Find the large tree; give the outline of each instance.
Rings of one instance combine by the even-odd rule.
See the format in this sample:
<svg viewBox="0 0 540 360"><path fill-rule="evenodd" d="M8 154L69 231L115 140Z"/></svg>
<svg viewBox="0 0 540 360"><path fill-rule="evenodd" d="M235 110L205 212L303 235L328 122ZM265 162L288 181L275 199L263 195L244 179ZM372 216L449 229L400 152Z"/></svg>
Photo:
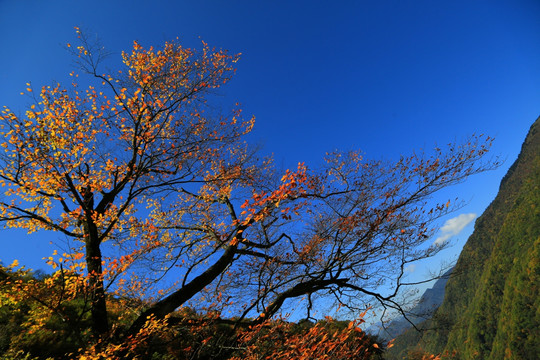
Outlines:
<svg viewBox="0 0 540 360"><path fill-rule="evenodd" d="M122 54L124 67L115 74L102 74L99 68L103 52L78 31L81 46L72 47L80 65L97 83L83 90L75 81L67 89L59 85L43 88L36 94L29 88L36 102L21 116L6 108L0 116L3 129L0 177L5 196L0 202L0 220L7 226L36 231L55 231L67 236L63 258L50 256L50 264L60 267L58 281L78 288L70 294L87 298L93 335L99 337L111 331L110 298L141 299L141 307L127 333L136 334L149 317L162 318L185 305L208 311L229 311L238 320L260 323L278 313L287 302L294 300L310 314L317 299L332 297L341 305L357 311L373 299L384 306L401 309L396 300L407 264L434 255L441 247L429 245L435 220L456 208L453 202L432 203L432 194L494 165L481 159L489 147L490 138L475 137L461 145L449 145L446 149L404 157L395 162L367 161L357 152L329 153L323 167L315 171L300 163L296 169L279 173L268 159L259 159L242 138L253 127L253 119L244 121L238 108L223 116L206 104L215 90L231 79L238 56L203 45L201 50L189 49L171 41L158 50L134 43L132 52ZM68 281L68 272L82 281Z"/></svg>

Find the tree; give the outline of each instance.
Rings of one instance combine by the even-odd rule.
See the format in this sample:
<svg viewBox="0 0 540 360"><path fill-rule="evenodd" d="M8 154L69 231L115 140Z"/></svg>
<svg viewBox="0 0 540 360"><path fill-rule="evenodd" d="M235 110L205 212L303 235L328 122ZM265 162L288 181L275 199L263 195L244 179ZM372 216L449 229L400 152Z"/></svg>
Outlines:
<svg viewBox="0 0 540 360"><path fill-rule="evenodd" d="M77 29L81 45L72 49L83 69L98 83L84 90L74 81L69 90L59 86L43 87L26 113L20 117L7 108L0 115L3 131L0 177L5 194L0 204L0 220L8 227L26 228L29 232L47 230L66 235L69 247L62 256L49 256L49 264L59 269L57 279L85 279L71 282L71 297L82 296L88 303L92 333L99 338L111 332L111 299L139 299L140 311L126 316L131 320L126 336L140 332L149 317L160 319L189 304L206 311L231 311L238 323L248 319L256 325L277 314L287 301L300 300L310 317L318 295L331 296L341 305L354 310L364 308L366 296L380 302L383 306L401 309L397 299L406 264L435 254L441 247L425 245L433 231L433 222L458 206L457 202L427 206L435 192L495 165L481 160L491 144L491 138L474 137L466 143L435 150L431 156L417 153L396 162L366 161L358 152L329 153L321 170L311 170L304 164L280 174L272 165L271 159L259 159L242 138L253 127L254 119L243 120L239 107L227 115L215 115L207 104L215 90L231 79L238 56L203 45L199 52L170 41L158 50L134 43L132 53L122 53L124 68L113 76L98 72L103 52ZM393 289L386 293L380 291L382 286Z"/></svg>

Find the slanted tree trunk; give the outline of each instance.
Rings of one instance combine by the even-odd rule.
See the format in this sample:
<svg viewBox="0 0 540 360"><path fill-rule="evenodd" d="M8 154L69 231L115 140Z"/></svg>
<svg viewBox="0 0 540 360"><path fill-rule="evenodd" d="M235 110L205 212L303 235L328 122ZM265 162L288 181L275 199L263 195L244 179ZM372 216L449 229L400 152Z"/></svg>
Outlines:
<svg viewBox="0 0 540 360"><path fill-rule="evenodd" d="M135 334L143 327L149 316L155 316L158 318L162 318L171 313L202 290L219 276L230 265L234 258L235 253L237 249L237 245L233 245L228 247L221 257L211 266L205 271L181 288L152 306L142 313L132 324L128 332L131 335Z"/></svg>

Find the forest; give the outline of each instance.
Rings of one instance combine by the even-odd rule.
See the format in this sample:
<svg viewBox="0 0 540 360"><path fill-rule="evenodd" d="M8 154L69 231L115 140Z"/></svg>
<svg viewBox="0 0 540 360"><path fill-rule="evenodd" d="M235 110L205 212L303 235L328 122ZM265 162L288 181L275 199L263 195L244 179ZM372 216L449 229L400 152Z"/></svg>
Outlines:
<svg viewBox="0 0 540 360"><path fill-rule="evenodd" d="M283 171L245 140L254 125L254 118L244 118L238 105L226 112L215 112L212 94L232 79L239 56L204 44L198 49L185 47L174 41L155 48L133 43L133 50L121 53L122 64L112 73L102 73L103 47L77 28L78 44L67 44L82 76L72 71L73 82L34 89L29 83L25 93L33 100L22 115L5 107L1 114L0 219L4 226L34 232L55 232L66 238L64 250L42 255L54 271L50 274L35 273L15 261L0 270L0 348L3 358L158 359L321 359L380 358L392 344L384 343L362 331L363 318L374 302L382 309L405 312L398 296L407 283L404 277L406 265L435 255L445 247L430 243L438 219L461 208L460 201L432 202L433 196L449 186L465 181L468 177L497 167L498 162L486 157L493 139L480 134L462 142L401 156L398 160L368 160L358 151L328 153L320 169L299 162L298 167ZM329 302L358 315L348 321L314 317L315 308ZM500 305L512 313L516 297L529 296L518 291ZM288 321L287 314L293 307L303 311L302 321ZM527 196L521 202L524 211L535 206ZM535 269L537 256L530 253L528 265ZM533 192L538 183L528 182Z"/></svg>

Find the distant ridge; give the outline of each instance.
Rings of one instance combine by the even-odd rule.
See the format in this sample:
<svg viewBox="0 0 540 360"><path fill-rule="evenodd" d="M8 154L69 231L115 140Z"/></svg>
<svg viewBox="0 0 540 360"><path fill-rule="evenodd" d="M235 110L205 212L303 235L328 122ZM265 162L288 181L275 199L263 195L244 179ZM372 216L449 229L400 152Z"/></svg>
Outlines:
<svg viewBox="0 0 540 360"><path fill-rule="evenodd" d="M444 273L434 284L433 287L425 290L415 306L406 312L408 320L403 316L399 316L391 321L383 328L380 322L369 329L368 332L375 334L382 339L388 341L403 333L403 332L412 327L411 322L416 325L420 324L427 319L431 318L436 309L442 304L444 297L445 286L452 272L453 268Z"/></svg>

